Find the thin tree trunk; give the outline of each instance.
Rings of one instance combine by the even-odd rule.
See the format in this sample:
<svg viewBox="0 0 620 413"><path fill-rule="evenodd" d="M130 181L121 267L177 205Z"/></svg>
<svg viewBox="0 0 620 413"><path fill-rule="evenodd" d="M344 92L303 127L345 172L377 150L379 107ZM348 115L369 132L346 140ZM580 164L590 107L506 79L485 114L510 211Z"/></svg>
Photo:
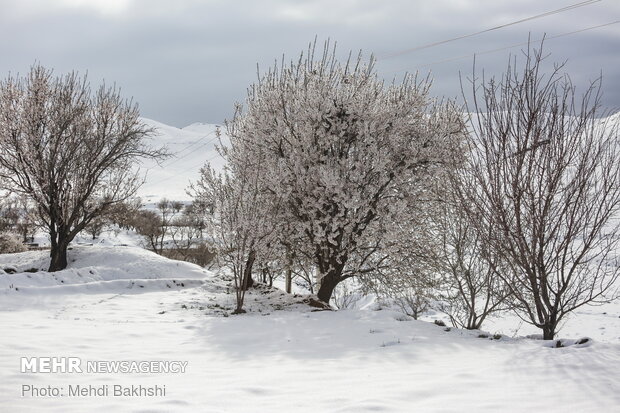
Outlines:
<svg viewBox="0 0 620 413"><path fill-rule="evenodd" d="M245 291L250 288L254 285L254 281L252 278L252 268L256 257L256 253L253 249L249 254L245 265L241 287L242 290Z"/></svg>
<svg viewBox="0 0 620 413"><path fill-rule="evenodd" d="M237 306L233 313L234 314L241 314L247 312L242 308L244 303L245 293L248 288L252 287L254 281L252 278L252 269L255 260L256 254L253 249L249 254L246 263L242 276L239 287L236 292L236 296Z"/></svg>
<svg viewBox="0 0 620 413"><path fill-rule="evenodd" d="M290 246L287 245L286 249L287 265L285 276L285 291L290 294L292 291L292 272L293 260L292 255L290 250Z"/></svg>

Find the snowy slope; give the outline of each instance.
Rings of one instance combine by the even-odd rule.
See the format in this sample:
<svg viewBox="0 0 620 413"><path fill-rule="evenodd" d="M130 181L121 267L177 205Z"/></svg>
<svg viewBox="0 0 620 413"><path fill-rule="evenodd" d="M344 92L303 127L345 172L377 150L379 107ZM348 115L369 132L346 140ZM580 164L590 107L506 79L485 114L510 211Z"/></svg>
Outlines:
<svg viewBox="0 0 620 413"><path fill-rule="evenodd" d="M153 161L147 161L139 166L142 174L146 173L146 179L144 184L140 189L138 193L145 203L155 202L164 197L175 200L187 200L191 198L185 193L190 181L194 181L198 178L199 170L208 160L216 168L221 168L224 163L222 158L217 154L215 147L219 142L215 132L217 125L210 124L196 123L181 129L152 120L143 118L144 123L155 130L155 134L151 138L150 144L155 147L166 146L172 156L160 164Z"/></svg>
<svg viewBox="0 0 620 413"><path fill-rule="evenodd" d="M141 171L146 174L146 180L139 193L145 203L153 203L164 197L171 199L186 201L191 198L185 193L190 181L194 181L198 178L199 170L208 160L216 169L221 169L225 162L216 152L215 145L219 143L215 133L217 125L201 123L195 123L180 129L146 118L142 118L143 122L154 129L155 133L151 142L155 147L166 146L173 156L159 165L155 162L146 162L140 166ZM617 124L620 119L620 112L609 116L607 125ZM222 137L223 142L227 143L227 138L224 133Z"/></svg>

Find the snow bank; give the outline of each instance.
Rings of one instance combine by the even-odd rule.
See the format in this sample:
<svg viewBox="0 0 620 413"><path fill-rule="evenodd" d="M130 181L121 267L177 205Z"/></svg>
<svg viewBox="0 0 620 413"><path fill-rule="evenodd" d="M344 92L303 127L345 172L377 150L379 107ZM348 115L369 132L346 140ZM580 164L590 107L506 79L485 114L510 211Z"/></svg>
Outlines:
<svg viewBox="0 0 620 413"><path fill-rule="evenodd" d="M205 278L212 277L211 273L194 264L169 259L138 247L100 246L77 246L68 251L68 269L52 273L46 272L49 262L49 251L30 251L22 253L0 255L0 269L9 269L0 275L0 291L4 294L38 294L88 292L126 292L127 290L146 291L188 287L201 285Z"/></svg>

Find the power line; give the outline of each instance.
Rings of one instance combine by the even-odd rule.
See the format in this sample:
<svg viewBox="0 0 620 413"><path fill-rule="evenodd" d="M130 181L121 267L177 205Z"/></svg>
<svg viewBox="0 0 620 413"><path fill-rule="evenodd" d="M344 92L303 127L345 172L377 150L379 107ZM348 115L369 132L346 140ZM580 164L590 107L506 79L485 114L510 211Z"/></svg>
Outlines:
<svg viewBox="0 0 620 413"><path fill-rule="evenodd" d="M204 161L202 161L198 164L193 165L176 173L158 181L148 183L151 185L158 185L169 180L179 176L191 170L196 169L205 164L212 161L218 157L222 156L218 153L216 153L216 155Z"/></svg>
<svg viewBox="0 0 620 413"><path fill-rule="evenodd" d="M463 35L448 39L427 44L385 55L379 59L386 59L399 56L416 51L429 48L448 43L496 30L536 19L549 16L571 10L577 8L586 6L603 1L601 0L587 0L550 11L515 21L503 24L479 31L472 33Z"/></svg>
<svg viewBox="0 0 620 413"><path fill-rule="evenodd" d="M220 127L220 125L214 125L216 129L201 137L195 141L191 143L176 153L175 155L178 155L184 152L189 148L217 132L217 131ZM211 142L217 138L217 135L216 137L212 138L209 142Z"/></svg>
<svg viewBox="0 0 620 413"><path fill-rule="evenodd" d="M191 152L181 157L176 157L180 154L184 152L189 148L217 132L217 129L201 137L195 141L186 146L172 155L175 157L169 161L165 161L162 163L157 163L157 165L152 166L146 169L147 173L157 167L162 169L177 162L178 161L183 159L192 154L197 150L208 145L210 143L214 141L219 136L217 135L205 143L197 147Z"/></svg>
<svg viewBox="0 0 620 413"><path fill-rule="evenodd" d="M162 166L162 167L166 167L179 161L186 158L191 155L193 155L195 151L207 146L208 145L216 139L218 138L217 134L216 136L203 144L193 149L193 151L189 152L186 154L180 157L176 157L169 162L163 165ZM187 147L179 152L178 151L176 155L183 152ZM204 136L206 137L216 132L209 133L211 134ZM188 147L191 146L190 144Z"/></svg>
<svg viewBox="0 0 620 413"><path fill-rule="evenodd" d="M544 40L548 40L583 32L600 28L620 23L620 19L612 22L585 28L552 36L548 36L540 39L528 42L523 42L504 47L477 52L437 61L415 66L418 68L430 66L469 58L473 55L479 55L488 54L510 49L516 47L527 45L529 43L538 43ZM410 69L408 68L394 71L389 73L395 73Z"/></svg>
<svg viewBox="0 0 620 413"><path fill-rule="evenodd" d="M213 132L211 132L207 134L202 136L198 139L190 143L175 153L174 155L177 156L190 148L200 142L213 134Z"/></svg>

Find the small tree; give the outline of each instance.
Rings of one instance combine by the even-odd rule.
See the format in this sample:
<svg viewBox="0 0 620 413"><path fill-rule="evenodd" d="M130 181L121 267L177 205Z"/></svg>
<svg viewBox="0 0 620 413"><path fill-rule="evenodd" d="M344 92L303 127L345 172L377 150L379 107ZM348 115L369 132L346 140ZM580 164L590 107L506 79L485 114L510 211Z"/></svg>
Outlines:
<svg viewBox="0 0 620 413"><path fill-rule="evenodd" d="M175 217L177 217L183 208L182 202L178 201L173 201L163 197L157 204L157 208L159 214L156 220L160 228L159 230L149 232L149 236L155 235L155 238L151 237L151 244L155 252L162 254L167 238L172 235Z"/></svg>
<svg viewBox="0 0 620 413"><path fill-rule="evenodd" d="M275 228L269 218L276 208L266 197L260 182L263 172L264 159L258 148L255 154L238 147L245 143L231 139L231 146L227 148L221 147L217 149L230 161L223 174L218 174L207 164L201 170L200 179L191 186L190 192L194 197L195 201L211 207L212 213L207 221L207 230L214 241L218 259L222 264L232 272L234 278L236 298L235 314L244 313L243 305L246 291L254 284L252 273L258 256L266 258L266 252L273 243Z"/></svg>
<svg viewBox="0 0 620 413"><path fill-rule="evenodd" d="M51 71L35 64L27 76L21 78L9 77L0 83L0 177L8 189L33 199L38 219L49 232L51 246L49 271L61 270L67 267L67 247L74 237L92 221L113 205L130 198L135 193L140 182L133 166L141 158L158 158L163 153L146 147L145 138L152 132L140 121L137 106L122 99L117 89L102 86L92 94L87 79L74 73L60 77L53 77Z"/></svg>
<svg viewBox="0 0 620 413"><path fill-rule="evenodd" d="M170 237L174 250L174 256L177 256L184 260L187 260L192 250L199 246L203 241L201 236L202 230L198 227L196 222L193 217L184 213L181 215L174 218L170 227Z"/></svg>
<svg viewBox="0 0 620 413"><path fill-rule="evenodd" d="M430 237L431 231L429 224L431 213L427 211L422 215L408 213L408 221L394 223L388 231L391 235L386 237L392 241L385 244L381 255L377 255L378 261L372 265L373 271L364 274L360 277L365 288L371 291L384 301L394 304L404 313L417 320L425 312L430 310L436 298L439 278L435 273L434 261L432 260L433 252L436 247L434 240Z"/></svg>
<svg viewBox="0 0 620 413"><path fill-rule="evenodd" d="M106 215L111 223L117 225L119 228L128 230L133 228L135 229L134 223L137 215L142 207L142 203L141 199L136 197L125 202L121 202L116 204L110 208Z"/></svg>
<svg viewBox="0 0 620 413"><path fill-rule="evenodd" d="M108 218L102 215L94 218L85 228L85 232L92 236L93 241L99 237L108 223Z"/></svg>
<svg viewBox="0 0 620 413"><path fill-rule="evenodd" d="M555 65L550 74L542 72L543 52L528 49L523 69L519 72L515 63L510 63L502 79L473 80L473 106L471 144L471 156L461 178L460 194L471 223L484 238L483 242L503 263L502 271L498 272L515 297L518 313L524 320L541 329L545 339L554 339L559 323L571 312L586 304L603 302L615 297L609 294L620 273L617 257L619 221L614 219L620 206L620 169L618 141L618 122L613 124L600 117L600 80L593 82L580 99L576 96L574 87L569 77L560 73L564 65Z"/></svg>
<svg viewBox="0 0 620 413"><path fill-rule="evenodd" d="M130 225L135 229L138 234L143 236L148 247L152 249L155 253L160 254L163 243L163 235L164 237L163 227L161 223L161 217L157 212L150 210L140 210L135 212L130 221Z"/></svg>
<svg viewBox="0 0 620 413"><path fill-rule="evenodd" d="M434 279L427 273L410 273L403 274L394 274L387 278L383 278L381 282L372 284L375 287L371 290L385 302L392 303L398 307L402 312L416 320L424 313L428 311L432 308L436 295L436 284Z"/></svg>
<svg viewBox="0 0 620 413"><path fill-rule="evenodd" d="M501 278L500 273L504 271L500 260L485 247L475 227L469 223L461 205L451 199L439 208L439 212L434 220L434 227L437 244L431 253L434 270L440 275L441 279L435 287L437 292L438 309L446 313L455 327L470 329L480 329L485 319L494 313L509 308L510 290Z"/></svg>
<svg viewBox="0 0 620 413"><path fill-rule="evenodd" d="M0 231L6 231L15 233L21 235L23 242L27 242L32 239L37 228L36 218L34 217L35 213L32 203L24 196L7 196L0 204Z"/></svg>

